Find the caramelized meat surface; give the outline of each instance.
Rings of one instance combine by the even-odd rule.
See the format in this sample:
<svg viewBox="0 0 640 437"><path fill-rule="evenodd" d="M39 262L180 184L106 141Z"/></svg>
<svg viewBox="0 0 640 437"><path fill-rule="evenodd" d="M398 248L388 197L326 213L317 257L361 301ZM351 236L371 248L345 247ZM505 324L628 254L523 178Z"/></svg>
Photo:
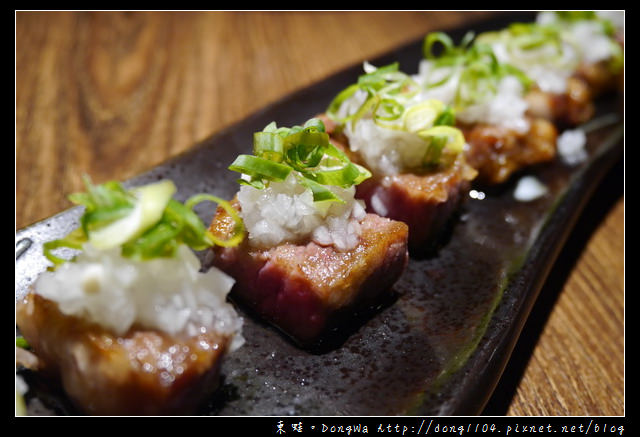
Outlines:
<svg viewBox="0 0 640 437"><path fill-rule="evenodd" d="M408 230L405 224L368 213L361 225L360 243L354 249L343 252L338 251L332 246L324 247L312 242L301 244L286 243L269 249L258 249L251 247L247 238L241 245L230 248L214 247L213 264L234 278L237 282L231 292L232 297L242 302L263 318L281 330L300 345L310 345L319 341L326 332L354 311L376 304L382 296L389 292L406 267L408 260L407 242ZM233 221L225 211L219 208L209 228L216 235L225 238L232 233ZM233 207L240 209L237 200Z"/></svg>
<svg viewBox="0 0 640 437"><path fill-rule="evenodd" d="M463 201L477 172L466 163L461 154L454 164L447 169L423 174L408 173L369 179L358 186L356 196L366 202L367 209L383 216L406 223L409 228L409 247L411 251L420 252L428 248L436 241L439 234Z"/></svg>
<svg viewBox="0 0 640 437"><path fill-rule="evenodd" d="M567 90L562 93L552 93L543 91L537 88L531 90L525 97L529 107L527 112L530 117L543 119L558 125L567 126L575 126L591 119L595 111L595 106L593 100L594 89L588 82L578 76L567 79Z"/></svg>
<svg viewBox="0 0 640 437"><path fill-rule="evenodd" d="M365 201L368 211L388 218L406 223L409 228L409 250L417 252L421 252L434 244L439 233L463 201L472 181L477 175L477 171L468 164L464 156L460 155L450 167L420 173L404 173L390 176L376 175L357 186L356 197ZM321 116L330 135L332 143L347 154L352 161L367 167L358 154L350 150L347 137L336 129L336 124L325 116Z"/></svg>
<svg viewBox="0 0 640 437"><path fill-rule="evenodd" d="M204 399L215 390L219 382L219 366L228 344L228 339L212 332L206 332L190 338L176 338L161 332L132 328L126 335L116 336L99 326L75 317L65 315L59 311L57 304L34 293L30 293L17 305L16 318L19 329L44 367L43 371L60 382L72 402L84 413L94 415L166 415L191 414Z"/></svg>
<svg viewBox="0 0 640 437"><path fill-rule="evenodd" d="M589 89L591 96L596 98L606 93L615 91L624 92L623 81L623 69L617 72L613 71L607 61L593 63L585 63L581 64L575 74L575 77L583 81Z"/></svg>
<svg viewBox="0 0 640 437"><path fill-rule="evenodd" d="M471 126L461 127L469 147L465 154L469 164L479 172L478 180L488 184L498 184L506 181L512 174L525 167L553 160L556 154L557 130L551 122L542 118L535 118L530 120L530 128L528 132L522 133L499 126L480 124Z"/></svg>

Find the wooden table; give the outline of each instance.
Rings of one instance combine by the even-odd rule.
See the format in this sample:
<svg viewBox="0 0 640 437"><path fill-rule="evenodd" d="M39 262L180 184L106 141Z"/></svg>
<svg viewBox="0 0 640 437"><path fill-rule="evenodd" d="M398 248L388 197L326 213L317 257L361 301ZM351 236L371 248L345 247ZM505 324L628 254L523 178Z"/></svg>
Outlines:
<svg viewBox="0 0 640 437"><path fill-rule="evenodd" d="M311 84L343 68L371 58L401 44L421 37L430 30L443 30L490 15L484 12L37 12L16 12L16 230L71 206L65 195L83 189L81 174L88 173L95 182L130 178L181 152L197 142L287 94ZM624 415L624 203L621 170L604 183L596 202L591 202L545 286L495 395L487 406L486 415Z"/></svg>

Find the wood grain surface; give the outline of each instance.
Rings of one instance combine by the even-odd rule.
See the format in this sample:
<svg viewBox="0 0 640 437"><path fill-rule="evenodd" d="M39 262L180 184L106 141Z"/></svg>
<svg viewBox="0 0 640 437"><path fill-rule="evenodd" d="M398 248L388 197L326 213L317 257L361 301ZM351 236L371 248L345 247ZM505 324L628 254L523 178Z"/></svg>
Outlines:
<svg viewBox="0 0 640 437"><path fill-rule="evenodd" d="M346 67L364 61L434 30L444 30L488 16L493 12L329 12L131 12L17 11L15 15L16 121L16 230L70 207L66 194L83 189L82 174L89 174L95 182L128 179L189 148L193 144L291 92L311 84ZM575 230L546 284L485 415L561 416L572 415L597 416L624 415L624 215L623 176L609 176Z"/></svg>

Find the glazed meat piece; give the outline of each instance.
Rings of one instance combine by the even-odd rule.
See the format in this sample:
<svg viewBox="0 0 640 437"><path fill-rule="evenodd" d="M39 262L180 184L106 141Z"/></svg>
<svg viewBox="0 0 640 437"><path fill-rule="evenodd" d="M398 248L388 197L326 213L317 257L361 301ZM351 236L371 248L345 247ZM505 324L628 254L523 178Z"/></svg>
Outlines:
<svg viewBox="0 0 640 437"><path fill-rule="evenodd" d="M253 248L246 239L240 246L232 248L216 247L212 264L236 279L236 283L231 292L231 297L242 302L301 345L306 346L318 343L328 331L342 323L357 310L378 303L383 296L387 295L404 270L408 261L407 242L408 230L405 224L368 213L360 224L361 228L360 240L356 247L347 251L338 251L332 246L322 246L314 242L284 243L271 248ZM223 209L219 209L210 226L211 232L221 237L228 236L234 223ZM234 206L241 208L237 201Z"/></svg>
<svg viewBox="0 0 640 437"><path fill-rule="evenodd" d="M575 126L585 122L592 118L595 111L595 106L593 102L593 88L583 79L579 77L571 77L567 80L566 91L559 93L550 92L535 88L528 92L525 98L529 106L527 113L530 116L536 118L542 118L562 126Z"/></svg>
<svg viewBox="0 0 640 437"><path fill-rule="evenodd" d="M16 303L16 326L29 345L41 371L59 384L79 410L89 415L145 415L190 414L218 385L221 360L242 345L242 320L226 300L234 280L216 269L201 270L201 263L193 251L207 249L214 243L192 207L203 199L216 201L226 209L227 203L204 192L189 199L185 205L171 198L177 189L171 180L162 180L126 191L116 180L96 186L87 180L87 192L70 195L71 200L85 207L80 226L63 238L44 243L43 254L55 265L39 275L26 296ZM72 260L58 258L51 251L61 247L72 247L76 252Z"/></svg>
<svg viewBox="0 0 640 437"><path fill-rule="evenodd" d="M552 160L555 156L557 131L554 123L560 119L582 120L590 116L593 108L588 91L580 81L575 81L570 93L549 93L535 86L535 82L516 66L510 64L505 54L513 43L502 41L511 35L504 32L489 32L474 39L473 34L468 34L457 48L448 35L441 33L428 34L425 40L425 58L420 61L417 79L423 86L427 95L444 97L446 103L455 107L456 126L463 131L466 144L464 152L468 164L478 171L478 181L489 185L502 183L508 180L512 174L528 166ZM438 43L443 46L442 54L437 54L432 48Z"/></svg>
<svg viewBox="0 0 640 437"><path fill-rule="evenodd" d="M595 98L612 91L624 92L624 70L613 71L607 62L602 61L594 63L585 63L579 66L575 74L575 78L582 80L590 90L591 95Z"/></svg>
<svg viewBox="0 0 640 437"><path fill-rule="evenodd" d="M476 171L459 159L456 163L445 171L422 175L409 173L386 176L379 180L371 179L364 182L358 187L357 196L365 201L368 209L386 217L406 223L411 231L409 237L409 248L414 253L424 252L437 243L439 235L456 211L461 205L470 187L471 180L476 176Z"/></svg>
<svg viewBox="0 0 640 437"><path fill-rule="evenodd" d="M56 380L60 380L63 388L75 405L83 412L94 415L166 415L191 413L219 384L219 370L221 359L227 350L230 339L210 331L187 338L167 334L157 330L132 329L123 335L116 335L96 324L62 314L55 303L31 292L17 305L16 320L21 332L44 367L42 371Z"/></svg>
<svg viewBox="0 0 640 437"><path fill-rule="evenodd" d="M356 197L364 201L369 212L406 223L409 228L409 250L416 255L428 254L440 241L445 227L463 202L477 171L468 164L463 152L464 139L461 131L451 126L433 126L429 123L423 126L420 133L402 130L402 122L390 128L379 126L369 118L362 118L354 128L348 124L340 125L324 113L320 117L324 120L333 144L349 156L352 161L370 169L373 176L359 184L356 190ZM429 132L429 128L457 139L461 150L444 158L445 152L431 160L429 156L432 143L420 136L425 132ZM408 105L409 109L404 112L406 126L421 110L426 118L433 111L440 116L448 110L441 102L433 100Z"/></svg>
<svg viewBox="0 0 640 437"><path fill-rule="evenodd" d="M368 210L385 217L404 222L409 226L409 250L414 253L424 253L438 242L438 235L463 202L472 181L477 176L477 171L467 164L464 156L460 154L453 165L441 171L418 173L403 173L375 176L363 182L357 187L356 196L365 201ZM337 131L334 123L326 122L328 131L332 132L332 142L350 155L353 162L361 162L357 154L350 151L347 145L348 139Z"/></svg>
<svg viewBox="0 0 640 437"><path fill-rule="evenodd" d="M242 218L247 236L239 246L213 249L213 265L236 280L230 296L242 302L259 316L280 329L300 345L314 347L325 341L331 329L339 336L351 330L346 327L357 311L380 303L400 276L408 262L407 240L408 230L405 224L367 213L361 200L355 198L356 186L370 177L369 171L353 162L331 142L322 120L313 117L301 126L279 127L273 122L254 134L253 154L238 156L228 169L241 173L240 188L232 203L232 209L218 208L210 226L210 234L224 241L235 232L234 214Z"/></svg>
<svg viewBox="0 0 640 437"><path fill-rule="evenodd" d="M481 124L462 128L469 146L465 152L469 164L479 171L478 180L488 184L496 184L504 182L514 173L528 166L545 162L552 160L556 154L556 148L557 130L552 123L544 119L539 118L531 120L529 132L521 133L501 126Z"/></svg>

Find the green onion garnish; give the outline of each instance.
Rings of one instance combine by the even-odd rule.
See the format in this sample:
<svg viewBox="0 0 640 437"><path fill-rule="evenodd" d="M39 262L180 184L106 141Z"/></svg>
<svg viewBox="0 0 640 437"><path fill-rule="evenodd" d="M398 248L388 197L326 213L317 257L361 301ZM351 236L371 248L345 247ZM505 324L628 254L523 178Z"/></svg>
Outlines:
<svg viewBox="0 0 640 437"><path fill-rule="evenodd" d="M563 68L575 68L574 64L567 59L564 54L565 47L560 27L552 24L524 23L513 23L505 29L499 31L487 32L478 36L477 43L482 44L493 44L501 42L512 59L519 65L524 65L536 63L542 63Z"/></svg>
<svg viewBox="0 0 640 437"><path fill-rule="evenodd" d="M353 125L369 114L377 125L387 129L401 130L416 134L428 144L428 151L422 163L423 167L445 166L453 162L450 158L461 151L464 141L462 133L455 127L455 113L453 108L439 100L431 99L416 103L419 85L408 76L398 70L398 63L376 68L365 64L365 74L359 77L358 82L348 87L336 96L327 109L327 115L340 124L350 123ZM353 113L345 116L338 115L342 105L358 91L366 92L366 99ZM431 36L428 40L428 51L438 40L445 46L447 53L463 51L454 46L447 35L440 33ZM448 127L447 134L436 139L429 132L436 127ZM460 135L453 135L450 131L457 131Z"/></svg>
<svg viewBox="0 0 640 437"><path fill-rule="evenodd" d="M456 110L462 110L468 106L479 102L495 94L499 83L505 76L511 75L516 77L526 89L532 85L533 81L519 69L509 64L499 62L490 45L474 40L474 34L470 32L466 34L457 47L451 38L443 32L435 32L427 35L424 40L423 47L424 58L432 62L436 69L450 69L449 74L427 82L425 86L429 88L439 87L450 80L455 74L459 74L454 103Z"/></svg>
<svg viewBox="0 0 640 437"><path fill-rule="evenodd" d="M350 122L354 124L367 114L370 114L377 125L390 129L403 129L411 132L419 130L416 125L424 128L436 125L455 125L455 116L452 108L445 105L441 102L432 100L416 104L415 99L419 91L419 86L412 78L398 70L398 64L394 63L382 67L376 68L370 65L364 65L367 72L359 77L357 83L348 87L337 95L327 108L327 115L336 122L343 124ZM338 115L342 104L359 90L366 93L366 99L353 113L343 116Z"/></svg>
<svg viewBox="0 0 640 437"><path fill-rule="evenodd" d="M112 181L99 185L93 185L87 176L85 180L87 192L71 194L68 198L74 203L85 207L79 227L63 238L45 243L43 247L44 255L56 266L68 261L53 254L54 250L61 248L80 250L86 242L99 249L121 248L122 256L136 260L146 260L159 257L173 257L179 245L184 244L195 250L203 250L214 245L237 245L244 235L244 227L237 213L228 202L215 196L204 194L194 195L183 204L171 198L177 189L171 180L164 180L129 190L124 189L120 183ZM236 223L235 232L229 240L220 240L211 233L193 210L196 204L207 200L217 203L232 216Z"/></svg>
<svg viewBox="0 0 640 437"><path fill-rule="evenodd" d="M596 22L601 26L603 31L606 35L613 36L615 32L615 26L610 20L599 15L594 11L554 11L553 14L560 25L569 25L583 21L589 21Z"/></svg>
<svg viewBox="0 0 640 437"><path fill-rule="evenodd" d="M25 338L21 336L17 336L16 339L16 346L21 348L24 349L29 349L30 347L28 343Z"/></svg>
<svg viewBox="0 0 640 437"><path fill-rule="evenodd" d="M419 85L408 75L400 71L398 62L377 68L365 63L365 73L359 77L357 83L351 85L338 94L329 105L326 112L329 117L338 123L343 124L348 122L355 123L367 113L371 113L374 121L379 125L390 128L396 128L396 121L400 119L411 99L419 93ZM352 114L344 116L338 114L341 106L347 100L355 95L357 91L365 92L366 98L359 109Z"/></svg>
<svg viewBox="0 0 640 437"><path fill-rule="evenodd" d="M464 136L459 129L449 126L435 126L431 128L419 131L418 135L428 142L429 145L423 158L423 166L428 167L442 165L446 166L452 164L458 154L462 152L465 142Z"/></svg>
<svg viewBox="0 0 640 437"><path fill-rule="evenodd" d="M282 182L293 172L300 183L311 190L314 196L314 201L343 201L326 186L339 186L345 188L358 184L372 175L363 167L351 162L347 156L330 142L323 123L320 119L312 118L302 126L284 127L277 128L276 124L272 122L261 131L254 134L253 155L239 155L228 168L245 176L238 182L259 189L266 187L271 182Z"/></svg>
<svg viewBox="0 0 640 437"><path fill-rule="evenodd" d="M477 41L484 43L492 43L501 42L509 54L519 66L534 63L543 63L567 70L575 70L580 59L566 56L566 49L572 47L579 55L581 50L578 43L571 34L570 27L581 21L591 21L597 23L601 26L603 36L608 36L612 54L608 64L610 69L614 71L621 69L623 62L622 50L613 37L614 27L610 21L600 17L592 11L557 11L553 21L542 23L513 23L505 29L499 31L487 32L478 36Z"/></svg>
<svg viewBox="0 0 640 437"><path fill-rule="evenodd" d="M599 15L594 11L555 11L554 14L557 20L557 26L563 29L568 25L572 25L578 22L585 21L591 21L600 25L603 34L609 38L609 42L611 54L607 64L610 70L615 73L620 71L623 67L624 61L624 55L621 47L615 39L616 27L610 20Z"/></svg>

